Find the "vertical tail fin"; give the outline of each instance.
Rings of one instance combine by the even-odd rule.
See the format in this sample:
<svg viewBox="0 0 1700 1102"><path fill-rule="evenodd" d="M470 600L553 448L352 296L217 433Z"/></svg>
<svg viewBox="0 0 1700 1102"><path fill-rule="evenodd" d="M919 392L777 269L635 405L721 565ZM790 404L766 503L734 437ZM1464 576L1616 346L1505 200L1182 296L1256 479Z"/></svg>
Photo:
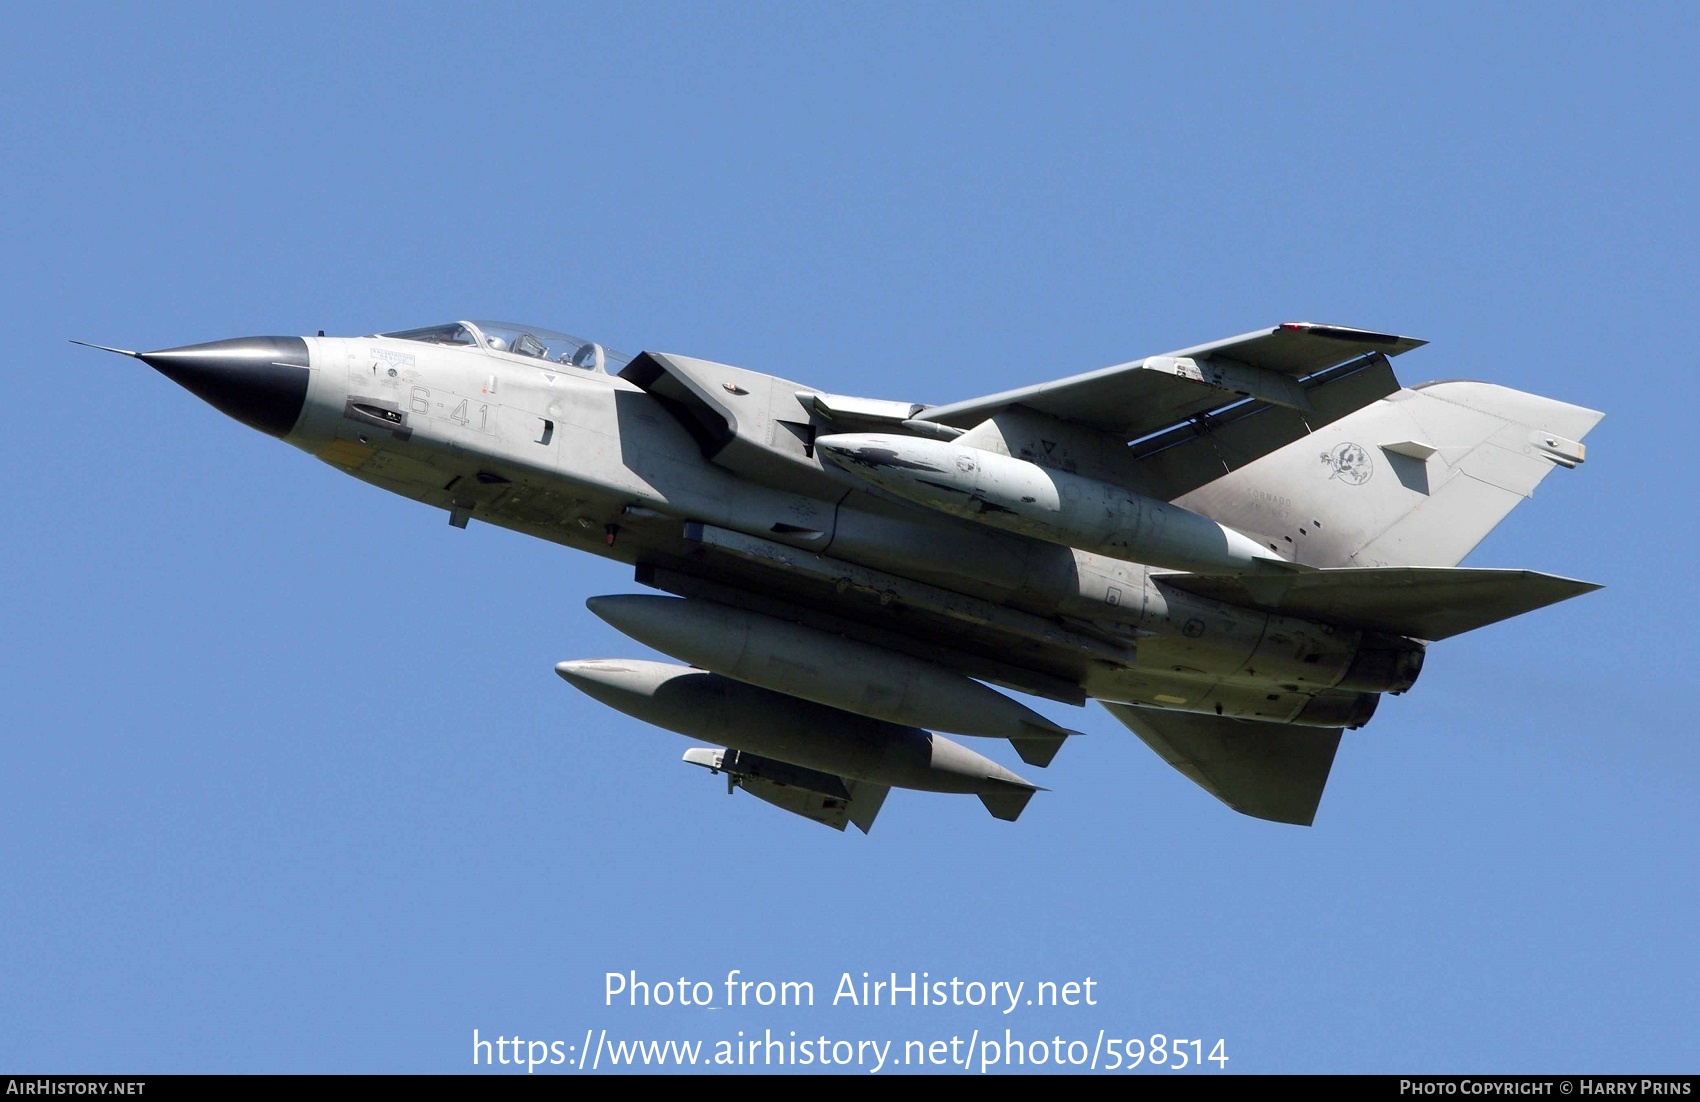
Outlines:
<svg viewBox="0 0 1700 1102"><path fill-rule="evenodd" d="M1448 380L1400 390L1178 499L1177 503L1253 536L1299 562L1314 566L1456 566L1555 467L1575 468L1586 455L1581 440L1604 415L1588 409L1486 383Z"/></svg>

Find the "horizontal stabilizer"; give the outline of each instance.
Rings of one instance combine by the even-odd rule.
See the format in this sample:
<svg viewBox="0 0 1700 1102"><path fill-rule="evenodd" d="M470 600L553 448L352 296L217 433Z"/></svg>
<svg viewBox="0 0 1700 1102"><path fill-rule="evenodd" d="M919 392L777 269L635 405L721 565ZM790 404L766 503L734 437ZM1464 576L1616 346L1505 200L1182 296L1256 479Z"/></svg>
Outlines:
<svg viewBox="0 0 1700 1102"><path fill-rule="evenodd" d="M735 786L772 805L840 831L850 822L867 834L890 791L888 786L851 780L784 762L738 751L694 747L683 755L683 761L729 775L729 790Z"/></svg>
<svg viewBox="0 0 1700 1102"><path fill-rule="evenodd" d="M1309 826L1313 820L1340 741L1342 728L1321 728L1243 720L1105 702L1105 708L1171 765L1237 812L1271 821Z"/></svg>
<svg viewBox="0 0 1700 1102"><path fill-rule="evenodd" d="M1289 574L1253 576L1186 574L1158 575L1158 582L1197 595L1268 612L1433 641L1457 635L1601 588L1598 584L1525 570L1430 567L1376 567L1372 568L1335 568Z"/></svg>
<svg viewBox="0 0 1700 1102"><path fill-rule="evenodd" d="M1028 789L991 793L979 793L980 800L994 817L1006 821L1016 821L1025 809L1036 789Z"/></svg>

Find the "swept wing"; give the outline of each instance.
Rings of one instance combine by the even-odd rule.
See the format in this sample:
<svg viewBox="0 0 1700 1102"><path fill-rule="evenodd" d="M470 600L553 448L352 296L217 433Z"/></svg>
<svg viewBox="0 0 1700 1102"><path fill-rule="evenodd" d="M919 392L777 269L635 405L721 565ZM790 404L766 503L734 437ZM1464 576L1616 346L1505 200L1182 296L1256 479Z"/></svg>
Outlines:
<svg viewBox="0 0 1700 1102"><path fill-rule="evenodd" d="M1139 439L1186 420L1246 400L1304 411L1312 406L1307 382L1339 366L1399 355L1427 343L1413 338L1310 323L1285 323L1278 326L1093 371L975 399L924 408L915 419L963 428L971 427L1003 411L1019 406L1128 440Z"/></svg>

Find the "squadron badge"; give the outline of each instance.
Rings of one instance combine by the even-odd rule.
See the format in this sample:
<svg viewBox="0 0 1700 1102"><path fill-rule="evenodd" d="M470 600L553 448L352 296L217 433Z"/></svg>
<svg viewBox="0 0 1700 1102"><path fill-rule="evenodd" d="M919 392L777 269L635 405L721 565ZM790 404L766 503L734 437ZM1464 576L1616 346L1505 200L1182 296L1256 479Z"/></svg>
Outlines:
<svg viewBox="0 0 1700 1102"><path fill-rule="evenodd" d="M1339 445L1330 452L1323 453L1320 457L1322 463L1329 466L1332 472L1331 477L1338 477L1352 485L1361 485L1368 481L1373 473L1373 464L1367 451L1358 444L1347 442Z"/></svg>

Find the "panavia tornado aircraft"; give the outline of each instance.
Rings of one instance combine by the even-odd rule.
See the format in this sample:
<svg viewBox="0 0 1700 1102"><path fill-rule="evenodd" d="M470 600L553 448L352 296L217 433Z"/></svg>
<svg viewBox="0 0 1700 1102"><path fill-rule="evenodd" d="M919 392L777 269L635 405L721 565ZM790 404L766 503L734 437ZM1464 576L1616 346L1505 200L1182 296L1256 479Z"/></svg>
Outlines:
<svg viewBox="0 0 1700 1102"><path fill-rule="evenodd" d="M996 818L1016 820L1038 787L943 733L1009 741L1026 764L1046 767L1072 732L988 685L1080 706L1093 697L1170 765L1238 812L1283 823L1311 824L1344 730L1366 724L1382 696L1414 685L1428 644L1598 588L1549 574L1456 565L1555 467L1574 468L1601 413L1482 382L1448 381L1401 388L1389 362L1424 341L1327 325L1292 323L1006 392L939 405L847 396L750 370L668 353L626 356L560 332L504 323L466 321L361 338L251 337L142 353L126 351L227 414L376 486L444 510L456 528L477 519L628 563L651 593L592 597L590 610L629 636L687 665L632 659L574 659L555 667L568 684L633 717L716 745L683 755L764 801L831 827L869 829L892 786L976 795Z"/></svg>

